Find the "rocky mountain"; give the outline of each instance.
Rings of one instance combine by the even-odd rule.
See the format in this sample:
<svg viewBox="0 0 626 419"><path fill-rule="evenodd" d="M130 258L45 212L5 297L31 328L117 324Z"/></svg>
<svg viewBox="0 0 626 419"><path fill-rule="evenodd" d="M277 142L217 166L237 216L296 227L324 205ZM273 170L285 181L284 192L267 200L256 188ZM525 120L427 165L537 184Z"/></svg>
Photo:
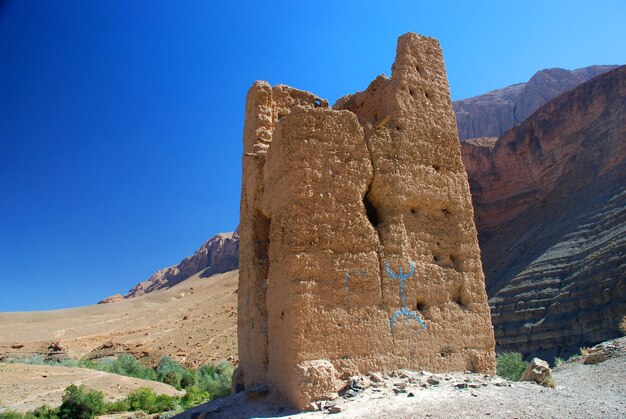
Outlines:
<svg viewBox="0 0 626 419"><path fill-rule="evenodd" d="M233 233L221 233L216 235L203 244L193 255L186 258L178 264L158 271L145 281L141 282L132 288L124 297L129 298L135 297L158 290L172 287L202 270L202 277L207 277L219 273L227 272L238 268L239 242L239 234L237 230Z"/></svg>
<svg viewBox="0 0 626 419"><path fill-rule="evenodd" d="M569 356L581 347L620 335L617 327L626 311L626 66L622 66L589 81L547 103L523 122L496 140L490 139L462 142L462 155L469 177L498 351L518 351L548 358Z"/></svg>
<svg viewBox="0 0 626 419"><path fill-rule="evenodd" d="M457 124L460 140L481 137L497 137L521 122L532 113L550 100L586 81L617 67L613 65L597 65L574 70L566 70L558 68L540 70L528 82L517 84L474 97L453 102L453 106L457 117Z"/></svg>

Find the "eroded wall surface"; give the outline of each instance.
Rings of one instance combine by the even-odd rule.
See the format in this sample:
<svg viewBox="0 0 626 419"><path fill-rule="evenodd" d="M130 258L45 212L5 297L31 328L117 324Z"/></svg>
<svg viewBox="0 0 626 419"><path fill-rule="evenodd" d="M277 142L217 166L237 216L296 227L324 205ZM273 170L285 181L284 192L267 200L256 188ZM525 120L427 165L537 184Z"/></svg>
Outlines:
<svg viewBox="0 0 626 419"><path fill-rule="evenodd" d="M495 373L494 340L467 178L460 156L458 137L439 41L410 33L399 38L391 79L381 75L364 91L339 99L332 109L315 95L285 86L256 82L249 91L246 108L240 234L240 271L238 329L240 366L236 380L239 389L261 384L268 385L301 409L313 400L332 397L352 374L404 368L440 371L468 370Z"/></svg>

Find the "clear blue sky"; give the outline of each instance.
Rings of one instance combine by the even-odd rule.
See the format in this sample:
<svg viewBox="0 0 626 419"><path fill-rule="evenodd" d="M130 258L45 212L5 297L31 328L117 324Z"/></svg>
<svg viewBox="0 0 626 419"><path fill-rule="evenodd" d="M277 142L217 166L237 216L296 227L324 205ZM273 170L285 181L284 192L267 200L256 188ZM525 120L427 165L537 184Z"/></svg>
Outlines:
<svg viewBox="0 0 626 419"><path fill-rule="evenodd" d="M626 2L622 1L359 1L288 1L284 2L91 0L0 0L0 311L48 309L89 304L114 293L123 292L158 269L178 262L218 231L232 231L238 223L242 123L246 91L256 78L309 90L332 101L345 94L364 89L377 74L390 72L397 37L408 30L439 38L443 47L453 99L465 98L528 79L536 70L552 67L572 69L594 64L624 64L626 60Z"/></svg>

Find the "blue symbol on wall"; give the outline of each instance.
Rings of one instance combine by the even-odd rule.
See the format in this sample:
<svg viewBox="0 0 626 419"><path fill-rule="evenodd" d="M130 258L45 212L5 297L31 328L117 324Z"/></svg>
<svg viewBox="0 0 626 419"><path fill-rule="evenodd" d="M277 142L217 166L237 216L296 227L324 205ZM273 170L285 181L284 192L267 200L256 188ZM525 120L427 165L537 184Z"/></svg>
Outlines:
<svg viewBox="0 0 626 419"><path fill-rule="evenodd" d="M401 317L405 317L408 322L411 318L416 321L426 330L426 324L419 314L408 310L406 305L405 286L405 280L413 275L415 271L414 264L411 260L410 263L411 269L408 274L404 273L401 265L399 268L399 272L397 275L391 271L387 261L385 261L387 274L392 278L400 281L400 289L402 304L402 308L393 315L390 320L390 329L393 331L394 324L397 318Z"/></svg>

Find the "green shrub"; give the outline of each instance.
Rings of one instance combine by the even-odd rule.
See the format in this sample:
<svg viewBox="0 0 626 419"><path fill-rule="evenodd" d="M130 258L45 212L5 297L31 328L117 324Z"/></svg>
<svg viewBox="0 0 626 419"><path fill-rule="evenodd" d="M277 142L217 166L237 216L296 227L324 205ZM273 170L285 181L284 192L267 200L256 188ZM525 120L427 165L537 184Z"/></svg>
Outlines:
<svg viewBox="0 0 626 419"><path fill-rule="evenodd" d="M163 394L156 396L155 408L157 408L156 412L162 412L174 410L178 410L180 407L180 400L178 397L174 397Z"/></svg>
<svg viewBox="0 0 626 419"><path fill-rule="evenodd" d="M36 418L49 419L57 419L58 417L59 409L53 409L46 405L44 405L39 407L33 411L28 413L28 414L32 414L32 417Z"/></svg>
<svg viewBox="0 0 626 419"><path fill-rule="evenodd" d="M142 410L147 413L156 413L156 399L157 397L155 393L152 389L145 387L141 387L130 392L127 398L130 405L130 410L134 411L137 410Z"/></svg>
<svg viewBox="0 0 626 419"><path fill-rule="evenodd" d="M127 398L126 399L118 400L119 401L110 402L106 404L106 413L114 413L127 412L131 410L130 404Z"/></svg>
<svg viewBox="0 0 626 419"><path fill-rule="evenodd" d="M169 371L159 380L166 384L170 385L178 389L181 389L180 382L182 378L182 374L179 373L174 371Z"/></svg>
<svg viewBox="0 0 626 419"><path fill-rule="evenodd" d="M12 411L7 411L0 414L0 419L58 419L58 409L53 409L46 405L44 405L32 411L22 414Z"/></svg>
<svg viewBox="0 0 626 419"><path fill-rule="evenodd" d="M132 356L127 354L122 354L116 359L106 363L102 363L104 371L121 375L149 380L156 380L156 374L154 370L144 366Z"/></svg>
<svg viewBox="0 0 626 419"><path fill-rule="evenodd" d="M39 354L34 354L31 356L17 361L17 362L25 364L38 365L45 365L46 363L45 359Z"/></svg>
<svg viewBox="0 0 626 419"><path fill-rule="evenodd" d="M203 391L208 391L212 400L213 399L227 396L230 394L233 370L234 370L234 366L227 361L223 360L217 366L207 365L201 367L198 371L199 382L198 382L197 387Z"/></svg>
<svg viewBox="0 0 626 419"><path fill-rule="evenodd" d="M186 389L190 388L194 386L196 381L194 371L188 370L186 370L183 374L181 379L180 380L180 387L184 389Z"/></svg>
<svg viewBox="0 0 626 419"><path fill-rule="evenodd" d="M100 414L104 413L105 409L104 397L102 392L88 389L83 385L78 387L74 385L70 385L65 391L59 411L59 419L90 419Z"/></svg>
<svg viewBox="0 0 626 419"><path fill-rule="evenodd" d="M192 387L186 391L186 393L181 400L182 406L185 409L189 409L205 402L209 400L211 395L206 391L202 391L196 388Z"/></svg>
<svg viewBox="0 0 626 419"><path fill-rule="evenodd" d="M16 412L14 411L7 411L3 412L0 412L0 419L20 419L24 418L24 415Z"/></svg>
<svg viewBox="0 0 626 419"><path fill-rule="evenodd" d="M126 399L132 411L141 410L150 414L178 409L181 402L179 398L162 394L157 396L155 392L151 389L146 387L142 387L132 391Z"/></svg>
<svg viewBox="0 0 626 419"><path fill-rule="evenodd" d="M180 390L180 382L183 376L187 371L182 365L166 355L163 355L160 359L156 369L157 380L173 386Z"/></svg>
<svg viewBox="0 0 626 419"><path fill-rule="evenodd" d="M518 381L528 365L528 363L523 361L521 353L513 352L507 352L496 355L497 375L512 381Z"/></svg>

